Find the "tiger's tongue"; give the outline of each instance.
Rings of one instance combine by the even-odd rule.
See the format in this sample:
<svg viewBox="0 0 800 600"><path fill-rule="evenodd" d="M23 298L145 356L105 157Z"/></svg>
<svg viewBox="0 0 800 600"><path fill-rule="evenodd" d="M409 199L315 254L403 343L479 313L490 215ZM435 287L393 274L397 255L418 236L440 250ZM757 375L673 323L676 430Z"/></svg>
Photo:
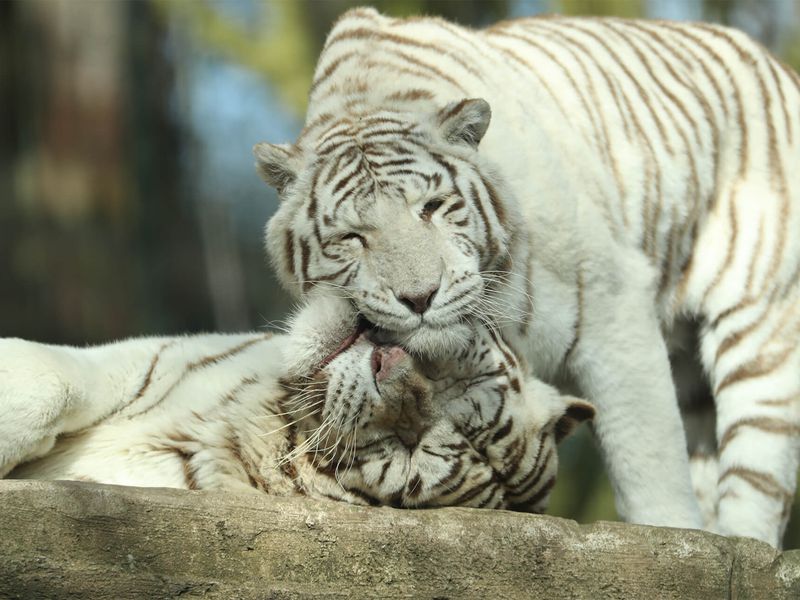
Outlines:
<svg viewBox="0 0 800 600"><path fill-rule="evenodd" d="M360 319L354 331L343 340L336 349L322 360L319 366L321 368L326 366L340 354L347 350L351 346L362 337L368 327L368 323Z"/></svg>

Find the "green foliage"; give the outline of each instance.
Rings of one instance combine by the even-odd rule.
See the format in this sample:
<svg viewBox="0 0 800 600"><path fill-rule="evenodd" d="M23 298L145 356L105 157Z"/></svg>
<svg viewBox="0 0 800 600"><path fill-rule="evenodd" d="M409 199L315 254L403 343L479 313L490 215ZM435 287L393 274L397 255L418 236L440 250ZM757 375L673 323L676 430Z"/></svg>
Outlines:
<svg viewBox="0 0 800 600"><path fill-rule="evenodd" d="M232 62L253 70L273 82L287 104L299 115L304 114L314 65L311 37L303 15L302 3L273 0L260 6L260 19L246 27L233 18L224 14L212 4L205 0L186 2L171 0L153 0L165 19L184 24L201 45L217 52Z"/></svg>
<svg viewBox="0 0 800 600"><path fill-rule="evenodd" d="M554 11L569 15L592 16L611 16L631 18L640 17L644 17L644 8L642 0L551 0L550 5Z"/></svg>

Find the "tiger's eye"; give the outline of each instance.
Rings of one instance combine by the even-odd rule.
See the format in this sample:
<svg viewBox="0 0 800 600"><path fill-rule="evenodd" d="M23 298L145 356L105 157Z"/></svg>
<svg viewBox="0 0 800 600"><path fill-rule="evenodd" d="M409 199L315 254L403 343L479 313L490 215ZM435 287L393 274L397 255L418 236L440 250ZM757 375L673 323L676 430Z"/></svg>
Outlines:
<svg viewBox="0 0 800 600"><path fill-rule="evenodd" d="M440 208L444 204L444 200L436 199L427 202L423 207L421 213L421 217L424 219L429 220L434 212Z"/></svg>
<svg viewBox="0 0 800 600"><path fill-rule="evenodd" d="M367 242L365 238L359 234L354 232L350 232L341 236L340 239L341 241L352 240L354 239L357 240L361 243L362 247L367 248Z"/></svg>

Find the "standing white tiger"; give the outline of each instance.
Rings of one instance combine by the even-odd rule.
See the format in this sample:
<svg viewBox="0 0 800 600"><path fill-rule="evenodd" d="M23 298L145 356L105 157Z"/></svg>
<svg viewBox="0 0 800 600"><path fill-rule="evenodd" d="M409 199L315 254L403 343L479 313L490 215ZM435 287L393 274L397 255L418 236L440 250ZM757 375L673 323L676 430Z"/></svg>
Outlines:
<svg viewBox="0 0 800 600"><path fill-rule="evenodd" d="M495 319L538 377L571 380L597 407L596 429L615 491L618 511L625 519L652 524L699 527L702 519L691 487L689 462L668 353L673 331L686 327L698 336L700 360L690 362L707 373L716 409L715 437L718 456L705 464L715 480L706 525L726 534L749 535L779 546L796 484L800 395L800 323L798 273L800 266L800 176L792 167L800 161L800 85L795 74L742 33L714 25L608 19L536 18L504 22L478 32L433 18L391 19L368 8L347 12L330 32L316 69L305 128L294 145L259 144L255 150L261 174L279 190L283 203L268 225L267 241L272 260L286 287L296 295L321 286L350 296L362 314L413 351L442 356L463 344L470 329L466 317Z"/></svg>

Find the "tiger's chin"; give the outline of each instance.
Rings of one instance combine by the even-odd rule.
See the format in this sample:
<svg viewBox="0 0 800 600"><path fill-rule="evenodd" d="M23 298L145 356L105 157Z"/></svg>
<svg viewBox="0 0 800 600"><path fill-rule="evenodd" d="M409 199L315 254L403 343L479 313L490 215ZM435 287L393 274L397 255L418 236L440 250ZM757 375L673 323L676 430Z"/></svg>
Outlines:
<svg viewBox="0 0 800 600"><path fill-rule="evenodd" d="M397 341L409 352L423 358L434 359L439 361L455 355L468 346L474 335L474 328L466 323L457 322L445 327L435 327L424 324L413 330L406 332L400 332L396 334Z"/></svg>

